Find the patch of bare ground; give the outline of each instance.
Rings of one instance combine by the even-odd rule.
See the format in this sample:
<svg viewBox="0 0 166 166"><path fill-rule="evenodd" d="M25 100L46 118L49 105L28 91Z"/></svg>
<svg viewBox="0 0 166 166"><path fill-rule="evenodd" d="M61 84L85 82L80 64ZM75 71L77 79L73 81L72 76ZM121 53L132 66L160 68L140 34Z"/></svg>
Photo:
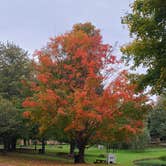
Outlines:
<svg viewBox="0 0 166 166"><path fill-rule="evenodd" d="M64 163L60 161L51 161L47 160L33 159L32 158L30 159L17 156L11 155L0 155L0 166L93 166L96 164L78 164L78 165L76 164Z"/></svg>

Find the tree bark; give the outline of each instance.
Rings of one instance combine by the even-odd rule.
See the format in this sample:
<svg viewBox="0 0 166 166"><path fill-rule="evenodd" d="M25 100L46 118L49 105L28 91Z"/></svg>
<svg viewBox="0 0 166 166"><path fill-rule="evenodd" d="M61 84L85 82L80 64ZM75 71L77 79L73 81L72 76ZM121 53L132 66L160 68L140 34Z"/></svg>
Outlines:
<svg viewBox="0 0 166 166"><path fill-rule="evenodd" d="M35 152L37 149L37 140L35 140L34 142L35 148Z"/></svg>
<svg viewBox="0 0 166 166"><path fill-rule="evenodd" d="M27 146L27 142L25 138L23 139L24 143L24 146Z"/></svg>
<svg viewBox="0 0 166 166"><path fill-rule="evenodd" d="M107 153L111 152L110 151L110 144L107 144L107 148L106 146L107 150Z"/></svg>
<svg viewBox="0 0 166 166"><path fill-rule="evenodd" d="M70 143L70 152L69 154L72 158L74 155L75 145L75 141L72 140Z"/></svg>
<svg viewBox="0 0 166 166"><path fill-rule="evenodd" d="M11 138L8 138L5 137L3 138L4 150L7 152L13 151L12 150Z"/></svg>
<svg viewBox="0 0 166 166"><path fill-rule="evenodd" d="M31 145L30 140L29 138L27 141L28 142L28 146L30 146Z"/></svg>
<svg viewBox="0 0 166 166"><path fill-rule="evenodd" d="M17 139L16 138L12 138L11 141L11 151L15 151L16 149L16 145Z"/></svg>
<svg viewBox="0 0 166 166"><path fill-rule="evenodd" d="M5 138L3 138L4 149L7 153L9 145L7 144L9 143L7 139Z"/></svg>
<svg viewBox="0 0 166 166"><path fill-rule="evenodd" d="M45 152L45 138L42 138L42 148L41 153L44 154Z"/></svg>
<svg viewBox="0 0 166 166"><path fill-rule="evenodd" d="M85 163L84 156L85 148L85 144L82 144L78 145L79 152L78 155L75 156L75 163Z"/></svg>

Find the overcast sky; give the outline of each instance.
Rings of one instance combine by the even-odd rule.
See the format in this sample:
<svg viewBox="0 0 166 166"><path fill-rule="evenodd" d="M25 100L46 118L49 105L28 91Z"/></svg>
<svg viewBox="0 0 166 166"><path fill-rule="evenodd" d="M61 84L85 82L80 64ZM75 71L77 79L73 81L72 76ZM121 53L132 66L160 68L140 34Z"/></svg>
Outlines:
<svg viewBox="0 0 166 166"><path fill-rule="evenodd" d="M63 33L71 30L72 26L77 23L90 22L100 29L103 37L103 41L110 44L114 46L118 42L114 55L120 55L119 47L123 44L127 43L130 41L128 29L121 24L121 17L125 15L126 12L130 11L129 5L135 0L0 0L0 41L12 41L18 45L22 48L29 51L31 54L37 49L44 47L49 40L49 38ZM145 72L142 68L137 71L140 72Z"/></svg>
<svg viewBox="0 0 166 166"><path fill-rule="evenodd" d="M31 53L35 50L40 48L46 45L49 40L49 38L65 32L71 30L73 24L87 22L92 22L96 27L100 29L103 36L103 41L113 45L117 42L119 46L129 41L129 33L127 29L121 23L121 16L124 16L126 12L130 10L128 5L134 1L132 0L0 0L0 41L12 41Z"/></svg>

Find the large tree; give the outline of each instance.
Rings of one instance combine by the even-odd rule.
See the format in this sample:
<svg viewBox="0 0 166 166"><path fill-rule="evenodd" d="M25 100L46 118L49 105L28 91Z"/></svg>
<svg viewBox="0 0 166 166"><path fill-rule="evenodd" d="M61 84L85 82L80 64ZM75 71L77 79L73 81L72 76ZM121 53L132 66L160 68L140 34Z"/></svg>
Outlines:
<svg viewBox="0 0 166 166"><path fill-rule="evenodd" d="M135 85L130 85L125 72L123 72L104 89L102 84L109 76L114 74L113 66L118 62L115 57L111 53L111 46L107 44L102 44L102 38L99 31L90 23L83 24L76 24L71 31L55 38L53 38L46 48L35 53L38 60L35 67L36 71L36 76L37 82L32 82L33 96L29 97L23 102L23 106L27 108L28 112L25 112L24 115L31 118L40 124L40 131L43 131L53 125L62 124L62 128L67 134L70 139L75 141L79 150L78 159L80 163L84 162L84 152L87 145L95 140L112 141L115 139L129 139L130 135L135 134L143 127L142 120L144 116L146 104L145 103L145 97L139 94L135 95L134 94ZM133 109L129 109L128 105Z"/></svg>
<svg viewBox="0 0 166 166"><path fill-rule="evenodd" d="M2 117L0 129L2 133L0 137L4 137L3 138L6 142L5 149L8 148L8 150L14 150L15 148L16 141L19 136L20 139L21 135L21 134L25 134L23 128L25 129L24 123L23 122L23 118L21 115L23 112L21 104L25 97L30 94L30 92L28 88L24 86L22 82L31 78L32 65L31 61L28 56L28 53L18 46L13 43L8 42L6 43L0 43L0 94L3 98L0 103L1 119ZM17 125L21 122L21 126ZM12 141L12 146L11 144Z"/></svg>
<svg viewBox="0 0 166 166"><path fill-rule="evenodd" d="M155 92L161 93L165 92L166 84L166 0L135 0L131 6L132 12L123 17L122 22L123 24L127 24L128 28L129 28L130 34L134 39L132 42L122 47L122 52L126 55L125 57L128 61L133 59L134 65L132 66L137 67L141 65L147 68L146 74L140 76L137 80L141 88L147 87L149 84L152 88L152 91Z"/></svg>

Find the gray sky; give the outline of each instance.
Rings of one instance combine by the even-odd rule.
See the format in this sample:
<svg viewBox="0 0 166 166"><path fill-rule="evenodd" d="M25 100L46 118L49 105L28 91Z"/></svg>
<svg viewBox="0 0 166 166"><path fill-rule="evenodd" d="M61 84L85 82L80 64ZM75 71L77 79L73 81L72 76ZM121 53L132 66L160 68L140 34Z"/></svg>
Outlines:
<svg viewBox="0 0 166 166"><path fill-rule="evenodd" d="M125 15L126 12L129 11L129 4L134 0L0 0L0 41L12 41L31 53L36 49L40 49L41 47L45 46L49 39L49 38L54 36L65 32L71 30L72 26L77 23L90 21L98 28L100 29L103 36L103 41L113 45L118 41L118 45L124 44L129 41L129 34L127 29L122 26L120 17Z"/></svg>
<svg viewBox="0 0 166 166"><path fill-rule="evenodd" d="M103 37L103 41L110 44L114 46L116 42L118 42L117 49L114 53L116 55L120 55L119 46L126 43L130 41L128 29L121 24L121 17L125 15L126 12L130 10L129 5L135 0L0 0L0 41L12 41L17 44L24 49L32 53L37 49L39 49L46 45L49 40L49 38L63 33L72 29L73 24L87 22L92 22L96 27L100 29ZM137 72L145 72L142 68Z"/></svg>

